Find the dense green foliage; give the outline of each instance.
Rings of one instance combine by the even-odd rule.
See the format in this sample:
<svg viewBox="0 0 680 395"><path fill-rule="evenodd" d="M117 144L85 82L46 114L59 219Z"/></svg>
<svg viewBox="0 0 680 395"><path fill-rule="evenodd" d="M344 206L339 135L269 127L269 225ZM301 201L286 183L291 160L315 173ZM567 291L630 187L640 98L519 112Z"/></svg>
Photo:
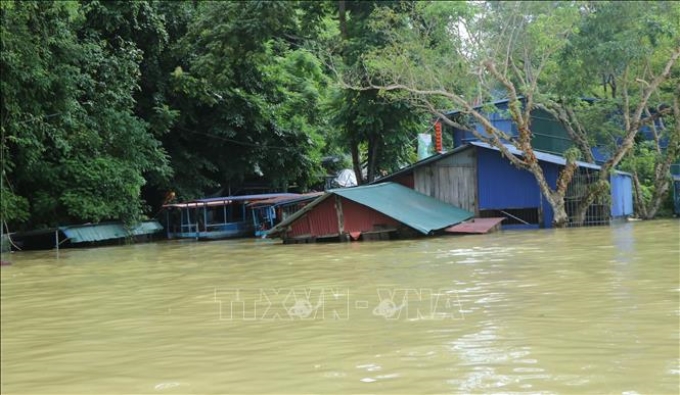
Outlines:
<svg viewBox="0 0 680 395"><path fill-rule="evenodd" d="M549 109L573 115L572 124L599 124L600 128L582 128L580 147L608 143L613 153L627 133L626 122L639 129L632 115L645 90L644 81L653 81L678 43L678 3L628 3L624 6L608 2L518 3L387 1L166 1L140 0L117 2L96 0L48 1L6 1L1 2L1 51L0 56L2 185L0 214L13 229L92 221L121 220L130 223L156 213L169 191L181 199L237 192L250 183L277 190L320 188L327 170L321 166L324 156L349 157L361 183L414 161L416 133L427 130L438 111L507 96L509 87ZM653 204L667 189L659 183L680 151L662 149L680 141L672 104L680 74L674 65L669 77L656 87L645 108L660 109L642 115L658 121L651 124L662 147L642 145L620 156L631 171L639 170L646 203ZM407 90L377 89L397 82L415 88L443 90L453 95L422 95ZM496 76L483 66L490 59L498 65ZM585 106L578 98L584 95L601 99Z"/></svg>

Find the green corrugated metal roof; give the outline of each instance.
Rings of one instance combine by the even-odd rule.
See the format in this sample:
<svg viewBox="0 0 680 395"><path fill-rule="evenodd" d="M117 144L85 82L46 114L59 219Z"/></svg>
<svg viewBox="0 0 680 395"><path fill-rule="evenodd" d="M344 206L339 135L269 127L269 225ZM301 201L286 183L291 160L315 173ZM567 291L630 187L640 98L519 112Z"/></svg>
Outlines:
<svg viewBox="0 0 680 395"><path fill-rule="evenodd" d="M311 210L322 201L333 195L337 195L368 207L400 222L424 234L451 226L473 217L473 213L456 207L398 184L389 182L378 184L330 190L324 195L295 213L269 231L267 235L276 235L293 222Z"/></svg>
<svg viewBox="0 0 680 395"><path fill-rule="evenodd" d="M70 243L91 242L118 239L130 236L136 236L156 233L163 229L160 223L156 221L146 221L140 223L129 231L122 223L106 223L70 226L66 226L58 228L69 238Z"/></svg>
<svg viewBox="0 0 680 395"><path fill-rule="evenodd" d="M388 216L424 234L456 224L473 217L473 213L456 207L396 183L387 182L381 184L342 189L328 191L371 208Z"/></svg>

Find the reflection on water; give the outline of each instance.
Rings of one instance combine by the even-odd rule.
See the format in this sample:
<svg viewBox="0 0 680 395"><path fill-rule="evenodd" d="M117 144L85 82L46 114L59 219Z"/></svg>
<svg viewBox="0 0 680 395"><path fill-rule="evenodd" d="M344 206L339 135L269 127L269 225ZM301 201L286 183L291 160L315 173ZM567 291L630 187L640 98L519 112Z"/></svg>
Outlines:
<svg viewBox="0 0 680 395"><path fill-rule="evenodd" d="M1 393L387 393L595 393L640 394L677 393L679 387L680 231L678 221L659 221L598 228L517 232L392 242L302 245L283 245L263 239L198 243L174 242L95 249L13 253L13 265L1 269Z"/></svg>

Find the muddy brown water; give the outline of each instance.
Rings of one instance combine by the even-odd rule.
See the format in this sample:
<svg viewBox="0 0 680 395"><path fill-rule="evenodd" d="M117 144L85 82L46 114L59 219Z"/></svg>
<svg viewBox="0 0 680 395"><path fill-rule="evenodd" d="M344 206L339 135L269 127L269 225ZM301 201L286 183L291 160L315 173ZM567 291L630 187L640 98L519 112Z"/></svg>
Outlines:
<svg viewBox="0 0 680 395"><path fill-rule="evenodd" d="M668 220L579 229L502 232L488 235L367 243L283 245L276 241L252 240L201 242L171 242L90 249L13 253L9 258L13 265L1 268L1 389L3 394L252 393L410 393L677 394L680 383L679 351L680 331L680 222Z"/></svg>

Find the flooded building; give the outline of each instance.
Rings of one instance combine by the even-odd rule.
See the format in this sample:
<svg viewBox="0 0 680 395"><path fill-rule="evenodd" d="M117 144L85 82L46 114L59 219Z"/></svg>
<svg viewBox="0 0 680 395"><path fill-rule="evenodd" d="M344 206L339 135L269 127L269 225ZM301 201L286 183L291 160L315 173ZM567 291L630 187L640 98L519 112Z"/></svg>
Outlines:
<svg viewBox="0 0 680 395"><path fill-rule="evenodd" d="M477 217L506 217L503 227L522 227L526 228L551 227L553 219L552 207L542 195L536 179L530 172L515 167L501 153L499 149L482 142L471 142L446 153L437 154L374 182L374 184L391 181L413 189L424 194L474 213ZM626 217L633 214L632 180L630 174L615 171L610 177L611 195L609 201L591 205L586 216L586 225L608 224L611 218ZM566 194L566 208L570 218L574 213L589 184L598 180L600 165L577 161L578 168ZM554 188L560 172L566 164L566 159L561 156L534 151L549 185ZM521 156L522 152L510 145L506 145L512 154Z"/></svg>
<svg viewBox="0 0 680 395"><path fill-rule="evenodd" d="M438 200L396 183L386 182L379 184L331 190L286 219L268 232L267 237L281 237L286 243L309 242L324 240L378 240L419 235L428 235L440 232L473 217L473 213Z"/></svg>

